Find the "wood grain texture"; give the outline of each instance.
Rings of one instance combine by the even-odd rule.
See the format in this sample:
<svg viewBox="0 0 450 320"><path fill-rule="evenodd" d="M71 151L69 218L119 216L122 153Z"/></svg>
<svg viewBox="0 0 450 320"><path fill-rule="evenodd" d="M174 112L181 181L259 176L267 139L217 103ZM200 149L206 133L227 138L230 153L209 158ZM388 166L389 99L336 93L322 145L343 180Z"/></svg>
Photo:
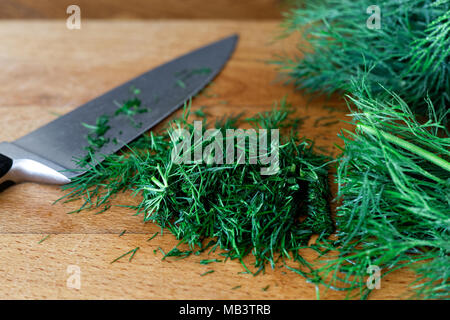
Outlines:
<svg viewBox="0 0 450 320"><path fill-rule="evenodd" d="M346 108L341 101L293 93L293 88L274 81L277 73L273 66L266 63L276 53L295 53L294 41L283 41L269 44L271 35L276 35L278 22L216 22L208 21L110 22L88 21L79 32L67 30L63 21L2 22L0 28L0 141L13 140L54 119L55 113L63 114L128 79L190 50L235 32L241 36L236 52L221 74L208 89L208 95L202 94L193 101L194 110L204 105L211 116L218 117L243 111L248 115L271 108L272 103L286 95L296 108L296 114L306 118L300 134L316 140L317 146L327 148L324 152L337 153L332 144L340 143L337 134L341 128L352 129L346 124L338 123L323 127L317 121L323 117L329 117L323 121L345 120ZM160 228L150 223L145 224L128 210L116 206L99 216L89 212L72 215L66 213L79 207L79 203L51 205L63 194L58 187L23 184L12 187L0 195L0 298L83 298L119 299L123 298L150 299L315 299L315 288L299 276L285 269L267 270L266 274L255 277L238 273L244 270L238 262L232 261L205 266L198 264L200 260L217 256L200 255L177 261L167 259L162 262L158 246L166 252L178 243L171 234L145 241ZM408 271L397 271L382 280L382 289L374 292L371 298L390 299L399 297L414 276ZM66 286L69 265L78 265L81 270L81 290L71 289ZM113 259L136 247L141 247L131 263L126 259L110 265ZM335 299L344 297L340 292L322 292L321 298ZM117 204L129 204L136 200L125 194L117 198ZM314 258L314 253L307 251L303 253L308 260ZM214 273L201 278L200 274L214 268ZM332 113L325 105L336 107ZM40 240L50 234L49 238L39 244ZM128 230L122 237L118 235L124 230ZM270 284L267 292L261 289Z"/></svg>
<svg viewBox="0 0 450 320"><path fill-rule="evenodd" d="M62 19L67 18L66 9L69 5L76 4L81 8L82 18L95 19L234 19L238 20L247 19L276 19L281 17L280 10L280 0L247 0L243 1L231 0L216 0L212 1L196 0L130 0L126 1L120 0L80 0L76 1L68 0L0 0L0 19Z"/></svg>

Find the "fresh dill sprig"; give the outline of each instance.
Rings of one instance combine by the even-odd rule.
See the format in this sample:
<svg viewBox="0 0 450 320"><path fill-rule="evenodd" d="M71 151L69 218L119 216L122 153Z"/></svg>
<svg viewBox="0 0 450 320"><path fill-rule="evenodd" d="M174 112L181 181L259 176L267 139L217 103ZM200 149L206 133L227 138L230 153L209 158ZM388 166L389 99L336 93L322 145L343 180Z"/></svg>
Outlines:
<svg viewBox="0 0 450 320"><path fill-rule="evenodd" d="M220 248L225 259L238 259L249 272L242 259L251 253L255 258L255 267L258 274L268 263L273 267L277 261L292 258L304 264L298 252L299 247L306 245L313 234L319 234L322 239L333 232L333 223L330 216L327 162L331 159L313 152L313 142L296 136L298 121L289 119L293 109L284 99L272 111L259 114L246 120L239 116L224 118L216 122L216 128L223 133L228 129L236 129L240 122L250 123L257 133L261 129L280 129L279 171L272 175L261 175L262 165L259 161L255 164L243 163L212 165L203 162L175 163L171 155L174 147L173 133L176 128L183 128L192 133L194 129L193 121L189 121L190 105L186 105L183 117L171 122L165 131L158 133L152 132L131 143L123 153L110 155L83 175L62 188L68 191L65 200L81 199L83 204L80 210L88 210L111 205L115 195L129 190L137 197L138 203L130 207L146 221L151 221L168 230L182 243L187 243L192 250L183 252L174 247L167 255L161 250L164 258L169 256L186 257L191 254L198 254L210 248L210 252ZM250 146L246 141L243 154L248 155ZM209 142L205 140L202 145L206 147ZM201 249L194 252L194 246ZM209 241L205 247L204 241Z"/></svg>
<svg viewBox="0 0 450 320"><path fill-rule="evenodd" d="M289 11L283 24L286 35L299 31L303 43L297 47L302 51L298 57L280 57L275 63L297 88L314 92L319 91L327 93L351 90L351 78L359 78L370 70L366 80L369 87L374 94L384 93L378 83L401 96L416 113L426 113L428 109L423 97L428 96L433 103L438 114L446 113L450 100L450 83L449 79L450 59L450 0L386 0L375 2L371 0L297 0L298 6ZM366 14L366 8L377 4L381 13L381 29L371 29L367 27L367 20L371 14Z"/></svg>
<svg viewBox="0 0 450 320"><path fill-rule="evenodd" d="M349 99L353 107L352 113L356 133L345 131L340 136L345 144L337 169L338 197L342 202L337 210L337 242L320 240L314 247L322 253L330 251L323 259L323 264L314 271L328 287L349 291L350 296L357 295L364 298L372 291L366 286L369 266L374 265L380 268L382 277L400 268L409 267L417 273L418 280L411 284L415 297L427 299L450 299L450 137L442 121L446 114L438 118L431 101L427 99L430 119L423 122L417 120L404 100L386 89L390 99L374 97L365 85L358 85Z"/></svg>

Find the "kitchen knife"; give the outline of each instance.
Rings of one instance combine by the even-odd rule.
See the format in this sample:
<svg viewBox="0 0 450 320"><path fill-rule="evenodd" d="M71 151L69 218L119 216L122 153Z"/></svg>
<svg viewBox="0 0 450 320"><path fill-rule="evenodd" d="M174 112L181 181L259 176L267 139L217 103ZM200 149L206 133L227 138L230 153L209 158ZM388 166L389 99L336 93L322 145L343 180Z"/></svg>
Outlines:
<svg viewBox="0 0 450 320"><path fill-rule="evenodd" d="M119 86L15 141L0 143L0 191L13 183L32 182L51 184L67 184L73 178L86 172L88 166L80 167L76 160L86 156L90 145L86 137L90 134L89 125L94 126L99 118L107 116L109 129L103 136L108 142L95 151L96 159L102 160L102 155L107 155L117 151L163 120L206 86L222 69L234 50L238 39L236 34L198 49L147 72ZM134 114L132 118L125 113L117 112L121 104L132 99L135 92L139 92L137 96L146 112Z"/></svg>

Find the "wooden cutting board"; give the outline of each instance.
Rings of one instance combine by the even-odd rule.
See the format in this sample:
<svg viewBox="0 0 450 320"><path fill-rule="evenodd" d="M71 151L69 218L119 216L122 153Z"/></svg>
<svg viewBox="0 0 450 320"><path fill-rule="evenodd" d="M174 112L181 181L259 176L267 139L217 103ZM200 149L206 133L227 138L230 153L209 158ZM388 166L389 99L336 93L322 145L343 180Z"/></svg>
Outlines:
<svg viewBox="0 0 450 320"><path fill-rule="evenodd" d="M340 101L304 95L276 81L277 73L274 67L265 62L278 53L295 54L297 39L273 42L273 38L279 33L278 21L252 22L216 21L164 21L132 22L82 21L82 30L67 30L64 21L19 21L0 22L0 141L14 140L132 77L188 51L233 33L239 33L241 38L236 51L224 70L208 89L209 94L200 96L193 101L194 110L206 105L205 111L214 117L246 111L247 116L271 108L273 102L286 95L295 106L297 115L306 118L300 134L314 139L323 152L336 153L333 143L340 143L337 135L341 127L350 129L348 125L332 122L346 119L346 106ZM159 246L166 252L178 243L170 233L145 241L160 228L150 223L145 224L129 210L117 207L97 216L89 212L71 215L66 213L79 207L79 203L52 205L63 194L58 187L32 184L16 185L0 195L0 298L93 299L316 299L315 288L298 275L285 269L267 269L266 273L256 276L238 273L244 270L238 261L200 265L200 260L217 257L213 255L194 256L178 261L167 259L163 261ZM386 299L399 297L414 276L409 271L398 271L382 280L381 289L374 292L372 298ZM73 271L72 265L81 271L81 289L76 289L66 285ZM131 263L125 258L111 265L112 260L136 247L140 247ZM345 297L341 293L321 290L321 298L338 299ZM133 201L127 194L117 198L117 203L128 204ZM315 256L310 252L303 252L309 260ZM216 272L203 276L199 275L212 269ZM323 127L324 121L332 124ZM49 234L47 240L38 243Z"/></svg>

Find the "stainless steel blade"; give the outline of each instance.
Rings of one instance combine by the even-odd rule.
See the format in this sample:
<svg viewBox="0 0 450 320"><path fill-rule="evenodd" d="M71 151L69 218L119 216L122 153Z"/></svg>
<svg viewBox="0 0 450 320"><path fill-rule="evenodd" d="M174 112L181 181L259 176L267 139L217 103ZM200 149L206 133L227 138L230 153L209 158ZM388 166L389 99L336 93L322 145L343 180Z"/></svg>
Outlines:
<svg viewBox="0 0 450 320"><path fill-rule="evenodd" d="M207 85L218 74L232 54L238 39L237 34L205 46L158 67L135 78L75 109L71 112L11 143L0 143L0 153L15 159L29 159L37 161L63 173L66 177L71 178L85 173L75 163L74 158L81 158L87 154L86 149L89 145L86 138L89 131L82 123L94 125L98 117L105 115L110 116L109 124L110 128L104 138L117 138L117 143L107 143L96 154L112 154L157 124L177 109ZM148 112L135 115L132 122L125 114L113 116L118 107L114 102L122 103L133 97L132 88L140 89L140 93L137 97L148 110Z"/></svg>

